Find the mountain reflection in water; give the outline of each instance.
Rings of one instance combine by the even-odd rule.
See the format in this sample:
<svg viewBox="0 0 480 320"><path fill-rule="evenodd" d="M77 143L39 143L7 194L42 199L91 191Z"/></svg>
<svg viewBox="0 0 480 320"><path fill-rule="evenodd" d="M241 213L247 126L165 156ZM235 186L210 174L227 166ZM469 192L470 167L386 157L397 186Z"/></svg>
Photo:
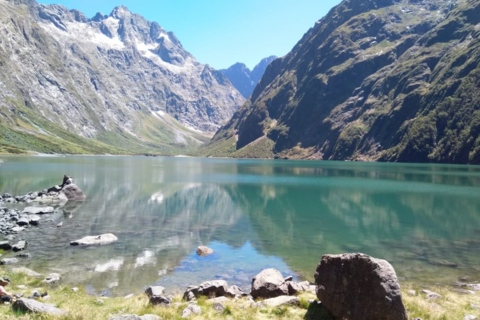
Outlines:
<svg viewBox="0 0 480 320"><path fill-rule="evenodd" d="M49 216L43 216L41 227L33 227L18 236L28 240L31 258L23 261L27 267L40 272L59 272L67 283L86 285L90 292L119 295L142 291L148 285L159 284L173 291L181 291L188 285L214 279L226 279L230 285L236 284L248 291L252 277L263 268L272 267L279 269L285 276L294 274L312 281L316 265L324 253L361 252L389 260L402 280L426 282L454 282L458 277L477 273L480 266L479 244L480 200L478 196L480 184L480 168L471 166L423 165L329 162L242 160L214 159L80 156L76 157L7 157L0 168L0 191L19 195L58 183L64 173L73 176L77 185L88 195L84 203L68 203ZM70 240L112 231L120 240L107 246L82 248L69 246ZM214 248L214 255L198 257L194 251L200 244ZM61 228L54 227L60 222L64 222Z"/></svg>

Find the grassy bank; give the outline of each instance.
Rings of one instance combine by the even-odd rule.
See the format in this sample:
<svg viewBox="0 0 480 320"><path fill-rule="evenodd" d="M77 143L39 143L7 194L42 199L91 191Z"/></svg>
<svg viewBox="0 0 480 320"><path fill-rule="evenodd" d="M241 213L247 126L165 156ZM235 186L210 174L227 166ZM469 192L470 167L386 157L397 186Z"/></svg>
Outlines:
<svg viewBox="0 0 480 320"><path fill-rule="evenodd" d="M49 285L42 283L42 278L36 278L21 274L0 270L11 278L11 283L7 288L10 292L22 294L26 297L31 296L35 290L40 293L48 292L48 298L40 298L41 302L53 304L59 308L68 312L68 316L58 317L36 314L24 314L14 312L9 305L0 305L0 319L12 319L31 320L36 319L47 320L51 319L94 320L98 319L105 320L115 315L128 314L134 314L138 315L151 314L157 315L162 319L181 319L182 311L189 305L178 296L174 297L172 307L152 306L148 303L148 298L143 294L134 295L128 298L124 297L109 298L89 295L81 288L77 290L61 284ZM409 283L402 283L403 300L408 312L408 319L420 318L424 320L443 319L463 319L467 315L480 317L480 293L468 294L457 292L455 288L447 287L422 287ZM276 307L254 307L249 299L239 299L224 303L225 309L220 312L213 309L213 303L204 298L197 301L202 311L201 315L192 316L188 319L286 319L290 320L299 319L320 319L309 301L317 298L311 293L300 294L300 306ZM422 293L423 288L438 293L441 297L434 299L428 299L426 294Z"/></svg>

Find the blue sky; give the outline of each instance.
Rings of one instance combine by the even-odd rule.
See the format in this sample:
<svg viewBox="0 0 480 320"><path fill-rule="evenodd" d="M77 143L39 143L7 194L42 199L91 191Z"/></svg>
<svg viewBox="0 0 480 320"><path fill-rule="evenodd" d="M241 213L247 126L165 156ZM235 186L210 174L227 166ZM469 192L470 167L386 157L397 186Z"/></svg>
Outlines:
<svg viewBox="0 0 480 320"><path fill-rule="evenodd" d="M217 69L226 68L237 62L242 62L252 69L262 58L272 55L282 56L288 53L307 31L334 6L340 3L340 0L147 0L38 0L38 2L46 4L54 3L63 5L70 9L77 9L81 11L89 18L93 17L98 11L108 15L115 6L124 5L132 12L140 14L150 21L156 21L165 29L174 33L181 42L184 48L192 54L201 63L210 65Z"/></svg>

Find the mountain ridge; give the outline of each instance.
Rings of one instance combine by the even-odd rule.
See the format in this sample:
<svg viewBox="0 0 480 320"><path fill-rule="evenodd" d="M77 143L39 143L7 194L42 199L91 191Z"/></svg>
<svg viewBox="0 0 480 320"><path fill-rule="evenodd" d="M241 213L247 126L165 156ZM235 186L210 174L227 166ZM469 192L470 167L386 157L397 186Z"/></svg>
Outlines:
<svg viewBox="0 0 480 320"><path fill-rule="evenodd" d="M0 17L5 28L0 32L0 60L6 69L0 77L2 101L0 125L5 133L0 138L0 151L17 152L32 150L40 152L75 153L115 153L148 152L167 154L188 151L202 143L227 121L244 99L221 72L197 62L193 56L185 50L172 32L168 32L155 22L151 22L121 6L114 8L109 15L96 14L91 20L77 10L71 10L59 5L42 5L30 0L10 0L0 3L3 13Z"/></svg>
<svg viewBox="0 0 480 320"><path fill-rule="evenodd" d="M471 163L480 163L480 141L476 122L480 116L478 94L479 52L478 30L480 5L478 0L443 1L435 0L374 0L359 2L344 0L311 28L287 55L271 63L250 98L216 134L205 150L204 155L247 157L379 161Z"/></svg>
<svg viewBox="0 0 480 320"><path fill-rule="evenodd" d="M277 57L273 55L262 59L251 71L244 63L238 62L234 64L228 68L219 70L219 71L223 73L237 89L247 100L252 93L255 87L260 80L264 73L267 67L271 62L277 58Z"/></svg>

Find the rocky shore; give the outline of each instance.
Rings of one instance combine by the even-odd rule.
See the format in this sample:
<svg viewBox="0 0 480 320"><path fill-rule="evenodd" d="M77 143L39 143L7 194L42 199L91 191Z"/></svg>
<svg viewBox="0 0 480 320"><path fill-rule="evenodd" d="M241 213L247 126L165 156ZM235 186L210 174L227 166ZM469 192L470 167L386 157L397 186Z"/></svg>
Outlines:
<svg viewBox="0 0 480 320"><path fill-rule="evenodd" d="M73 183L73 179L65 175L61 184L39 191L33 191L24 195L16 196L6 193L0 196L0 234L7 235L17 234L32 226L38 226L42 217L40 216L54 213L54 207L51 205L60 206L64 205L69 201L81 201L85 200L85 195L81 189ZM7 205L14 205L16 204L28 205L23 209L7 208Z"/></svg>

